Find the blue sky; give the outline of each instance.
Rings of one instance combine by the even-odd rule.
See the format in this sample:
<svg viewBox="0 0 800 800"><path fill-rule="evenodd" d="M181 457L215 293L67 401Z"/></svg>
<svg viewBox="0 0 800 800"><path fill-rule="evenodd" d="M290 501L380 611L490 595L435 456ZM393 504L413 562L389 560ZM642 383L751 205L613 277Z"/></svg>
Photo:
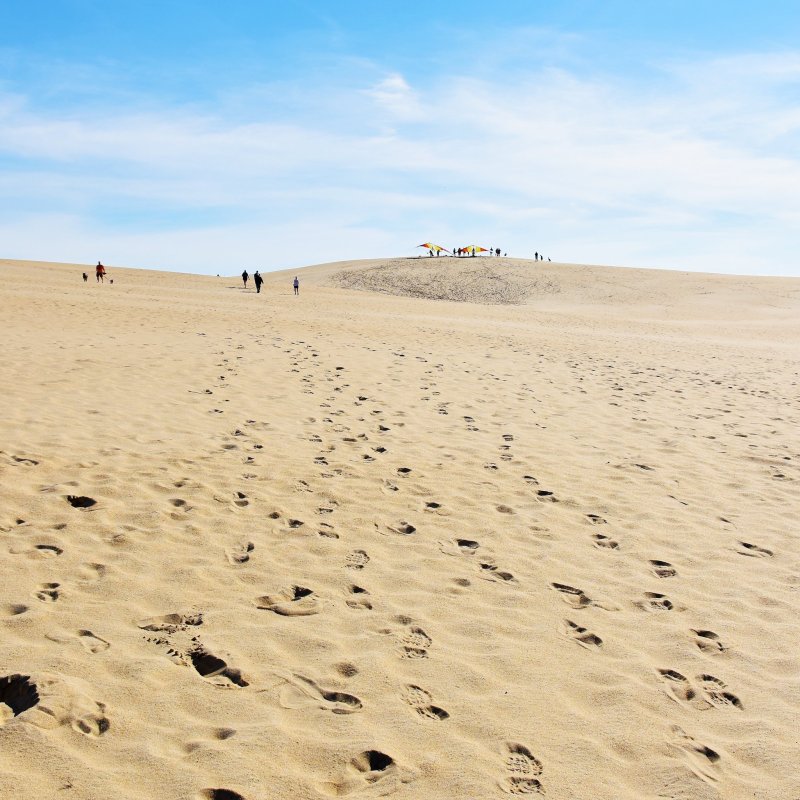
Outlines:
<svg viewBox="0 0 800 800"><path fill-rule="evenodd" d="M216 274L279 268L342 259L414 254L414 245L430 239L448 247L476 242L526 258L537 250L557 260L739 273L800 275L796 243L800 211L800 8L791 2L672 2L582 1L341 2L228 2L52 0L0 0L0 257L107 263Z"/></svg>

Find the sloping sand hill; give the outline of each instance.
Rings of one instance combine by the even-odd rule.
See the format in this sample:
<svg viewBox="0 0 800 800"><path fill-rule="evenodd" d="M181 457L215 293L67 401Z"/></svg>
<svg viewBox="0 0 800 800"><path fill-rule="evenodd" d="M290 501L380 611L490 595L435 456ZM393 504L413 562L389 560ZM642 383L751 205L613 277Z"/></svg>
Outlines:
<svg viewBox="0 0 800 800"><path fill-rule="evenodd" d="M520 795L561 800L800 798L796 723L800 709L800 560L798 556L800 280L742 278L495 260L488 266L418 259L327 265L268 275L260 296L239 280L108 268L115 284L82 283L82 266L0 261L3 409L0 455L0 781L8 798L254 800L327 797L492 798ZM301 277L300 297L292 296L292 275Z"/></svg>
<svg viewBox="0 0 800 800"><path fill-rule="evenodd" d="M562 312L573 309L583 315L597 311L606 316L630 315L638 307L645 319L664 316L671 318L682 314L694 321L711 316L730 321L730 307L764 310L756 318L775 316L772 309L785 311L788 319L795 313L800 297L799 282L780 278L758 278L673 271L554 263L520 259L480 257L400 258L337 262L302 269L303 281L316 286L338 287L401 296L479 304L530 305ZM298 270L272 274L271 280L289 280Z"/></svg>

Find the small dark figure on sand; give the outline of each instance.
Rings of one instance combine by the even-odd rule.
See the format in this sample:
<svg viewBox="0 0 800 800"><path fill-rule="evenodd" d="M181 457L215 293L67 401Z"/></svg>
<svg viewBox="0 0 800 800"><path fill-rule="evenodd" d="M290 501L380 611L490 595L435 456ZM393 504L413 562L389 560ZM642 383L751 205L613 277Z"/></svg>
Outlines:
<svg viewBox="0 0 800 800"><path fill-rule="evenodd" d="M88 275L85 271L82 275L83 279L83 282L87 282L88 280Z"/></svg>
<svg viewBox="0 0 800 800"><path fill-rule="evenodd" d="M249 276L248 271L244 270L241 276L243 281L244 289L245 287L246 289Z"/></svg>
<svg viewBox="0 0 800 800"><path fill-rule="evenodd" d="M299 295L299 280L297 276L296 275L293 281L293 285L294 295Z"/></svg>
<svg viewBox="0 0 800 800"><path fill-rule="evenodd" d="M261 287L263 280L259 272L257 270L254 274L254 281L256 288L257 293L260 293Z"/></svg>

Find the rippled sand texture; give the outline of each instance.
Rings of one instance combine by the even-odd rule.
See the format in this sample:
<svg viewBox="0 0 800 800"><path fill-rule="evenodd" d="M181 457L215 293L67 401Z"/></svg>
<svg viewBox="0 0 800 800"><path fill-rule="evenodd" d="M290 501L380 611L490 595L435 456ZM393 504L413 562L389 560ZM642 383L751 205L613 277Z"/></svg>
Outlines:
<svg viewBox="0 0 800 800"><path fill-rule="evenodd" d="M233 280L109 268L114 285L82 284L82 266L0 262L2 414L0 446L0 773L4 796L17 798L235 800L338 797L487 798L522 795L560 800L799 798L797 723L800 713L799 407L800 280L720 277L513 261L417 259L328 265L268 276L261 296ZM301 297L292 296L290 277L301 275Z"/></svg>

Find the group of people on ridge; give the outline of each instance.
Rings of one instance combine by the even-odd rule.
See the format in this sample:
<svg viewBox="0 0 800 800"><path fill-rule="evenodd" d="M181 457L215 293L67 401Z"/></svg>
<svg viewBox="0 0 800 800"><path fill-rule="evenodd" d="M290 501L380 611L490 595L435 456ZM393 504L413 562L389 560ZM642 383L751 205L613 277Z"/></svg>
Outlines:
<svg viewBox="0 0 800 800"><path fill-rule="evenodd" d="M256 288L256 292L260 294L263 279L257 269L253 276L254 283ZM293 282L294 295L299 295L299 280L297 276L295 276ZM250 276L245 268L242 274L243 285L246 290L247 284Z"/></svg>

